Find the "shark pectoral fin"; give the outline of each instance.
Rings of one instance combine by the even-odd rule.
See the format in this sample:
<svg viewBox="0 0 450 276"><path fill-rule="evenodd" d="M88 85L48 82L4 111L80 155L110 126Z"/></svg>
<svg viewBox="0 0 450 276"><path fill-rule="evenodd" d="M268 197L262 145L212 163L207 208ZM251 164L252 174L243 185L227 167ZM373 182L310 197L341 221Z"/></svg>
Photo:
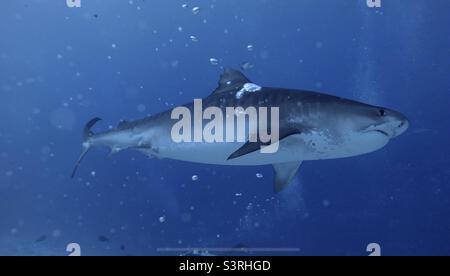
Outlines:
<svg viewBox="0 0 450 276"><path fill-rule="evenodd" d="M273 165L275 172L275 176L274 191L277 193L281 191L286 187L287 187L295 175L302 162L303 161L298 161L296 162L289 162L285 163L273 164Z"/></svg>
<svg viewBox="0 0 450 276"><path fill-rule="evenodd" d="M247 141L244 145L230 155L227 159L228 160L240 157L241 156L251 153L260 149L264 146L268 146L272 144L273 140L272 143L264 143L260 141L259 142L259 138L258 141L254 142ZM279 137L278 141L274 142L279 142L288 137L292 135L299 134L303 131L300 131L300 130L292 128L285 128L287 129L280 130Z"/></svg>
<svg viewBox="0 0 450 276"><path fill-rule="evenodd" d="M251 153L260 149L262 148L260 147L264 145L268 145L267 143L255 142L253 142L247 141L244 145L230 155L227 159L228 160L234 159L247 154Z"/></svg>

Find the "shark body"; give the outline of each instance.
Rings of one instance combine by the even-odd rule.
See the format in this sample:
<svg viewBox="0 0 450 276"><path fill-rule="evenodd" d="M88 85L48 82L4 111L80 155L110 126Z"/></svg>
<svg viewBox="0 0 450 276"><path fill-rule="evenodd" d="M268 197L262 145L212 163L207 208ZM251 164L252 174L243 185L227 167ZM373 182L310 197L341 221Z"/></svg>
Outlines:
<svg viewBox="0 0 450 276"><path fill-rule="evenodd" d="M351 157L375 151L383 147L393 138L405 132L410 124L405 116L398 112L387 108L376 106L317 92L279 88L263 87L254 84L238 70L226 69L220 78L218 87L213 93L202 100L203 108L216 107L225 112L228 107L241 107L245 109L252 107L277 107L279 111L279 133L278 150L273 153L263 153L258 150L264 145L261 141L209 142L174 142L172 135L172 129L176 121L172 118L172 109L153 116L131 122L122 122L114 129L94 134L90 129L101 119L95 118L86 124L84 131L83 151L74 169L72 177L85 154L94 146L108 146L113 154L126 149L137 150L149 156L210 164L243 166L272 164L275 170L274 191L279 192L291 181L303 161ZM192 102L182 106L195 113L194 103ZM253 134L247 127L244 134L248 137ZM233 133L237 133L237 129L233 129ZM227 131L224 124L224 133Z"/></svg>

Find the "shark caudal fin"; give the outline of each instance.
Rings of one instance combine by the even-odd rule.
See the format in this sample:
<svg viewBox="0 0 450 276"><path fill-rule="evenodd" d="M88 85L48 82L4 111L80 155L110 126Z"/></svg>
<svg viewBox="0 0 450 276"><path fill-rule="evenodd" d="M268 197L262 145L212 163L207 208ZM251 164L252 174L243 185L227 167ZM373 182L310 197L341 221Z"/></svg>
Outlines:
<svg viewBox="0 0 450 276"><path fill-rule="evenodd" d="M91 129L97 122L101 120L100 118L95 118L93 119L92 119L85 125L83 133L83 140L84 140L82 145L83 147L82 152L75 165L71 175L71 178L75 178L74 177L79 166L81 162L85 156L89 151L92 145L88 142L88 138L93 136L94 134L91 130Z"/></svg>

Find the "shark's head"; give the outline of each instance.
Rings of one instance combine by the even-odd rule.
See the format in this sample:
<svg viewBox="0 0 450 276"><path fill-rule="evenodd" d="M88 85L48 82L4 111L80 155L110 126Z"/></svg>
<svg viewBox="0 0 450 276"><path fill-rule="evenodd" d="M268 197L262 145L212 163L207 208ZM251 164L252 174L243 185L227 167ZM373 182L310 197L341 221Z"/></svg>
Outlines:
<svg viewBox="0 0 450 276"><path fill-rule="evenodd" d="M385 138L391 139L396 137L402 134L407 130L409 126L409 122L406 117L402 114L396 111L389 109L381 107L366 107L362 115L362 125L361 129L357 124L356 126L362 135L373 132L377 132L387 137Z"/></svg>
<svg viewBox="0 0 450 276"><path fill-rule="evenodd" d="M333 103L332 108L328 110L326 117L328 118L328 128L334 130L333 133L337 134L335 142L339 145L342 156L350 156L357 155L374 151L383 147L392 139L404 133L409 128L409 122L405 116L398 112L384 107L374 106L352 101L344 100Z"/></svg>

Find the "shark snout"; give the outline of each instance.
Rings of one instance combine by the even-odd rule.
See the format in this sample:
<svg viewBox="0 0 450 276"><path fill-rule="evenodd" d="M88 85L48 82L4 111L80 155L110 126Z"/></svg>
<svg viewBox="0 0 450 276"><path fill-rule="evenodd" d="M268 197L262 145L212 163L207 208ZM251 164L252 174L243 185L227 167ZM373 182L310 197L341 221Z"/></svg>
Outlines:
<svg viewBox="0 0 450 276"><path fill-rule="evenodd" d="M386 109L382 109L382 110L376 119L376 122L365 128L363 132L366 133L376 132L385 136L391 139L396 137L402 134L407 130L409 126L409 122L407 118L402 114L398 112L391 110Z"/></svg>
<svg viewBox="0 0 450 276"><path fill-rule="evenodd" d="M394 129L394 137L396 137L404 133L409 127L409 123L408 119L404 116L402 114L402 118L400 119L396 129Z"/></svg>
<svg viewBox="0 0 450 276"><path fill-rule="evenodd" d="M390 134L389 136L392 138L396 137L404 133L409 127L409 120L402 114L398 112L394 111L390 111L388 117L389 117L386 124L384 126L386 132Z"/></svg>
<svg viewBox="0 0 450 276"><path fill-rule="evenodd" d="M399 112L394 111L390 111L392 112L392 120L394 123L393 133L393 137L396 137L402 135L409 127L409 121L407 117Z"/></svg>

